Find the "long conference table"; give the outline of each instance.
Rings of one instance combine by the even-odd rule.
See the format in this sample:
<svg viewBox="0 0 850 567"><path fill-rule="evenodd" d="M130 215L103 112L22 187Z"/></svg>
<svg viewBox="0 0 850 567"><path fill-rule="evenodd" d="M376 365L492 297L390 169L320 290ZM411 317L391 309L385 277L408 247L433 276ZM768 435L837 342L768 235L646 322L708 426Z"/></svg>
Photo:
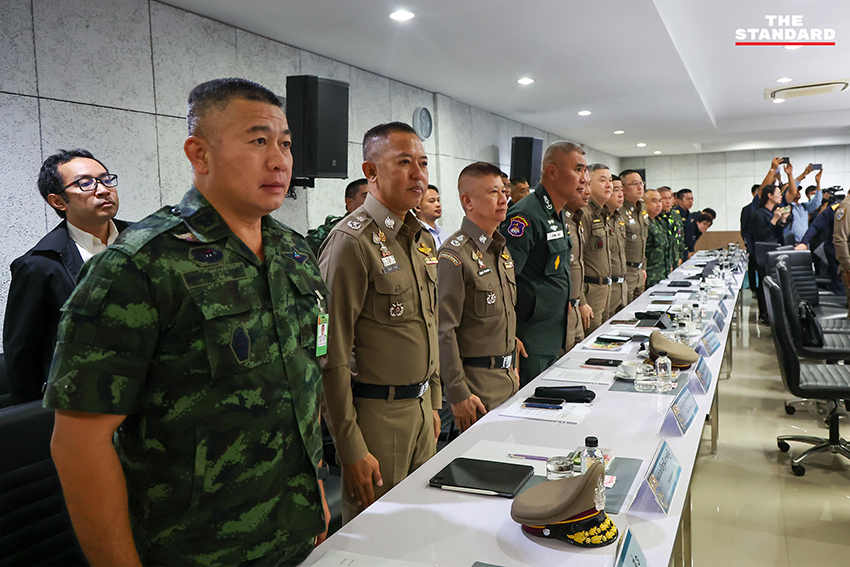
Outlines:
<svg viewBox="0 0 850 567"><path fill-rule="evenodd" d="M536 386L566 386L578 383L562 381L565 373L594 374L579 367L590 357L637 360L638 339L616 353L588 349L598 335L616 333L624 328L608 321L500 407L492 410L417 470L313 551L303 565L313 565L333 549L340 553L333 565L421 565L470 567L477 562L499 566L613 566L617 544L599 548L581 548L556 540L528 536L510 516L512 499L448 491L429 487L429 479L454 459L460 456L535 465L535 474L545 476L545 463L508 458L509 452L547 456L564 455L583 445L586 436L597 436L600 445L615 456L642 460L639 469L627 487L628 479L618 478L619 490L628 492L622 507L616 515L606 509L622 535L628 526L650 565L690 564L690 483L705 423L711 423L713 453L717 434L717 387L723 359L731 366L730 334L745 270L738 270L726 277L727 285L705 304L710 315L722 300L727 311L722 330L709 318L704 321L702 330L713 329L721 346L705 359L712 378L706 393L695 387L693 372L683 371L677 380L692 381L688 386L698 406L696 417L683 435L671 419L669 408L675 395L614 390L613 372L604 373L601 383L583 383L596 394L591 410L576 424L509 417L500 414L507 408L532 395ZM674 304L694 303L685 291L697 292L698 282L694 280L690 288L667 288L666 283L695 276L711 255L699 253L612 318L614 322L630 318L636 312L668 308L651 302L670 299L660 293L678 290ZM663 439L681 466L681 473L666 516L647 488L645 476ZM354 554L372 557L357 561Z"/></svg>

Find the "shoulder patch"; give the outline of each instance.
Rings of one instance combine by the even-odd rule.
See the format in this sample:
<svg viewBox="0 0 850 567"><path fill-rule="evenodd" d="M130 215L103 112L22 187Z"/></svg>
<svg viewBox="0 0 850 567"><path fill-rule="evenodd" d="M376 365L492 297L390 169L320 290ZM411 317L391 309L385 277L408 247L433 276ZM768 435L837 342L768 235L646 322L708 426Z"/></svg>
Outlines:
<svg viewBox="0 0 850 567"><path fill-rule="evenodd" d="M523 216L521 215L516 215L510 219L509 226L507 230L508 234L515 237L521 237L524 233L525 228L530 224L528 220Z"/></svg>
<svg viewBox="0 0 850 567"><path fill-rule="evenodd" d="M846 209L842 208L838 209L837 208L835 215L835 219L840 221L844 216L846 211Z"/></svg>
<svg viewBox="0 0 850 567"><path fill-rule="evenodd" d="M438 258L442 259L444 258L448 260L456 266L460 266L461 262L460 258L454 253L449 251L440 251Z"/></svg>

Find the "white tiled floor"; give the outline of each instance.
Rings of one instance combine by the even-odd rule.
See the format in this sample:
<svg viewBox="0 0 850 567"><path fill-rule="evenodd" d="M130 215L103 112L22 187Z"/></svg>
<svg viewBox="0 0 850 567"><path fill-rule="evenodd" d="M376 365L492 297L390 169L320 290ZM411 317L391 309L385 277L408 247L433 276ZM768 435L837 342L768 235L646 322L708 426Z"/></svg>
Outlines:
<svg viewBox="0 0 850 567"><path fill-rule="evenodd" d="M789 456L777 450L776 436L786 434L804 434L828 437L822 418L811 411L798 411L792 416L785 415L784 401L793 397L784 389L779 373L772 337L767 327L756 325L749 290L746 294L744 337L734 344L732 378L719 382L719 441L716 455L710 455L709 428L705 431L691 486L693 563L695 567L778 566L801 567L850 567L850 462L837 455L822 454L807 462L805 476L797 477L790 471ZM850 438L850 423L842 417L841 437ZM799 454L807 445L792 442L790 454Z"/></svg>

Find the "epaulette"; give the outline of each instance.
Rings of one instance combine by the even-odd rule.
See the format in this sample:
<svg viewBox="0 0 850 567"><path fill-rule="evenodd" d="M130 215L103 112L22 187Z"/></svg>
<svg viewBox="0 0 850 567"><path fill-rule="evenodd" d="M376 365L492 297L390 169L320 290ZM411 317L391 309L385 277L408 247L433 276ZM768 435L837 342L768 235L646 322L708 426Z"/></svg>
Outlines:
<svg viewBox="0 0 850 567"><path fill-rule="evenodd" d="M462 230L458 230L457 232L453 234L443 242L443 247L458 249L467 241L468 237Z"/></svg>
<svg viewBox="0 0 850 567"><path fill-rule="evenodd" d="M838 209L836 208L842 203L838 202L840 203L835 203L831 205L831 208L834 210Z"/></svg>
<svg viewBox="0 0 850 567"><path fill-rule="evenodd" d="M364 210L359 209L354 212L343 219L335 226L333 230L338 230L354 236L358 236L372 220L371 216Z"/></svg>
<svg viewBox="0 0 850 567"><path fill-rule="evenodd" d="M123 231L113 247L131 256L136 253L155 237L183 223L182 215L172 213L174 207L166 206Z"/></svg>

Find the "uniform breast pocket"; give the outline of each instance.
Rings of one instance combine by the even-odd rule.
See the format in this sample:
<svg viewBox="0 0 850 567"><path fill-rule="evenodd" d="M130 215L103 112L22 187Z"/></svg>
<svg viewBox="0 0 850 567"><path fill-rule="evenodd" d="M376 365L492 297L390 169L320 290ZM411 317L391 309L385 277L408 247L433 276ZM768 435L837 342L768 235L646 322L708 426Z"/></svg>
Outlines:
<svg viewBox="0 0 850 567"><path fill-rule="evenodd" d="M477 317L488 317L496 315L500 312L502 307L497 300L499 283L497 278L477 278L474 283L474 303L475 313Z"/></svg>
<svg viewBox="0 0 850 567"><path fill-rule="evenodd" d="M517 298L517 290L516 277L515 273L513 269L505 269L505 277L507 281L506 287L509 294L510 301L511 305L515 305Z"/></svg>
<svg viewBox="0 0 850 567"><path fill-rule="evenodd" d="M437 303L438 299L437 292L437 266L435 265L426 264L425 266L428 278L428 291L430 299L430 303L432 311L437 312Z"/></svg>
<svg viewBox="0 0 850 567"><path fill-rule="evenodd" d="M549 254L545 271L545 275L555 275L564 271L569 264L569 255L570 253L567 238L558 238L547 242Z"/></svg>
<svg viewBox="0 0 850 567"><path fill-rule="evenodd" d="M328 293L322 280L311 279L302 274L295 273L288 271L287 273L293 292L295 306L298 320L293 323L298 327L299 346L311 352L315 351L316 335L318 324L319 309L318 305L319 295L316 293L317 289L322 296L322 309L327 312L326 300Z"/></svg>
<svg viewBox="0 0 850 567"><path fill-rule="evenodd" d="M604 247L605 233L605 227L600 225L594 227L591 231L591 247L595 249Z"/></svg>
<svg viewBox="0 0 850 567"><path fill-rule="evenodd" d="M224 376L242 373L272 360L276 354L277 344L270 341L271 332L268 326L273 325L269 309L264 309L259 298L246 286L240 285L240 281L227 281L190 288L189 291L202 318L203 341L206 349L213 377Z"/></svg>
<svg viewBox="0 0 850 567"><path fill-rule="evenodd" d="M418 308L413 289L414 282L408 273L406 278L397 272L379 275L374 279L373 310L375 320L381 323L390 325L407 322L413 319L418 312Z"/></svg>

